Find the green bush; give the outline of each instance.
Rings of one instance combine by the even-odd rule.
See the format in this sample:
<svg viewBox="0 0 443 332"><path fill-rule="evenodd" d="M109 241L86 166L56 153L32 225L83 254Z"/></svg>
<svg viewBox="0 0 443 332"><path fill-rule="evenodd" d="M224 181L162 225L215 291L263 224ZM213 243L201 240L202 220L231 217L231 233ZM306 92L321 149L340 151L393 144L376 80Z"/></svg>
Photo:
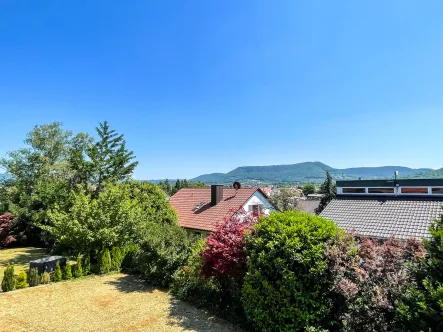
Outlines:
<svg viewBox="0 0 443 332"><path fill-rule="evenodd" d="M144 242L140 245L140 249L134 255L134 263L144 279L149 282L155 285L168 286L172 283L174 274L178 268L185 265L190 254L192 241L186 231L176 224L166 224L148 223L144 237Z"/></svg>
<svg viewBox="0 0 443 332"><path fill-rule="evenodd" d="M73 268L73 277L76 278L82 277L83 275L82 263L80 254L78 254L76 263Z"/></svg>
<svg viewBox="0 0 443 332"><path fill-rule="evenodd" d="M239 288L237 291L238 297L237 301L233 301L229 296L226 296L225 287L214 277L205 278L201 275L202 263L202 259L200 255L204 247L205 239L201 239L193 245L191 254L186 265L178 269L174 275L171 291L174 296L181 300L189 302L199 308L204 308L223 318L227 319L234 323L244 323L243 309L234 302L240 302L240 298L241 292Z"/></svg>
<svg viewBox="0 0 443 332"><path fill-rule="evenodd" d="M6 292L14 290L16 285L16 282L14 274L14 265L9 263L5 271L4 272L4 276L1 284L3 292Z"/></svg>
<svg viewBox="0 0 443 332"><path fill-rule="evenodd" d="M301 212L290 211L282 213L274 213L260 221L255 227L255 232L247 238L246 250L248 257L248 269L242 290L243 304L247 317L257 330L266 331L298 331L310 326L316 326L321 327L327 325L332 307L332 300L330 296L331 282L327 272L326 243L335 239L340 231L333 222L320 217Z"/></svg>
<svg viewBox="0 0 443 332"><path fill-rule="evenodd" d="M50 282L50 274L48 272L44 272L41 276L41 284L49 284Z"/></svg>
<svg viewBox="0 0 443 332"><path fill-rule="evenodd" d="M21 271L17 277L16 280L16 289L22 289L27 287L27 275L25 271Z"/></svg>
<svg viewBox="0 0 443 332"><path fill-rule="evenodd" d="M124 247L122 251L123 257L121 268L126 271L135 273L139 273L139 269L137 267L135 263L135 255L139 250L139 246L136 244L131 244L131 245Z"/></svg>
<svg viewBox="0 0 443 332"><path fill-rule="evenodd" d="M412 268L413 282L410 283L407 291L403 293L403 297L397 305L397 319L400 323L402 331L443 331L443 232L443 213L440 218L434 221L430 227L431 239L424 241L427 254L426 258L422 259L419 265Z"/></svg>
<svg viewBox="0 0 443 332"><path fill-rule="evenodd" d="M99 273L104 274L109 273L111 270L111 263L112 265L109 249L105 248L103 248L100 253L99 256L98 261L98 265Z"/></svg>
<svg viewBox="0 0 443 332"><path fill-rule="evenodd" d="M33 268L29 270L29 274L28 281L30 287L34 287L39 285L40 283L40 277L37 268Z"/></svg>
<svg viewBox="0 0 443 332"><path fill-rule="evenodd" d="M90 255L89 253L84 256L83 265L83 273L84 275L88 275L91 271L91 266Z"/></svg>
<svg viewBox="0 0 443 332"><path fill-rule="evenodd" d="M71 266L69 262L66 262L66 264L65 268L63 272L63 279L66 280L71 280L72 278L72 270Z"/></svg>
<svg viewBox="0 0 443 332"><path fill-rule="evenodd" d="M63 278L63 276L59 261L57 261L56 264L55 268L52 274L52 281L54 282L58 282L62 280Z"/></svg>
<svg viewBox="0 0 443 332"><path fill-rule="evenodd" d="M111 251L111 267L112 271L120 271L121 266L123 258L122 252L121 251L119 247L113 247Z"/></svg>

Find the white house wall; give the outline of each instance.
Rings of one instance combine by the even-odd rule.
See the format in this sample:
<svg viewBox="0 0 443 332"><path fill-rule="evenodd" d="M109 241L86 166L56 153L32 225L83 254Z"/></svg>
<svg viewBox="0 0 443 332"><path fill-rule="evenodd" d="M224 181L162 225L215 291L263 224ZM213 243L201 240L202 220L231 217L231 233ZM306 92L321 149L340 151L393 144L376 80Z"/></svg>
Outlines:
<svg viewBox="0 0 443 332"><path fill-rule="evenodd" d="M262 204L265 208L263 212L266 214L268 214L273 211L275 211L274 209L267 199L258 191L256 191L246 202L243 206L243 209L248 212L249 210L249 206L254 205Z"/></svg>

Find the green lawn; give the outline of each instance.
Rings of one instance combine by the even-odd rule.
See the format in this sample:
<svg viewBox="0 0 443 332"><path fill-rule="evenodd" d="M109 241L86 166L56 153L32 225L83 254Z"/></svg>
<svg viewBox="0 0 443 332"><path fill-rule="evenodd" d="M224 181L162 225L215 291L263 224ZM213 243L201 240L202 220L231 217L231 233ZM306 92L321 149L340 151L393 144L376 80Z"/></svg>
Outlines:
<svg viewBox="0 0 443 332"><path fill-rule="evenodd" d="M46 249L29 247L23 248L0 249L0 281L3 277L3 273L9 263L14 263L14 271L16 275L23 270L28 270L30 261L49 256L49 255L46 251Z"/></svg>

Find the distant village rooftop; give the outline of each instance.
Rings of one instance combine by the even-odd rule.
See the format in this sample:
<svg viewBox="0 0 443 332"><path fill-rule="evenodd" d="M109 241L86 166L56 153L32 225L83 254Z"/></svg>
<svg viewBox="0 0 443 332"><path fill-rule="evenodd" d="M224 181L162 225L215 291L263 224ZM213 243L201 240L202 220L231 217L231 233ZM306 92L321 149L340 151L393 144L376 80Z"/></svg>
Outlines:
<svg viewBox="0 0 443 332"><path fill-rule="evenodd" d="M386 238L392 235L402 239L411 238L430 238L429 227L431 222L442 215L443 195L443 179L399 179L397 180L367 180L337 181L337 197L331 201L320 215L326 218L332 220L340 227L348 231L355 230L357 234L375 238Z"/></svg>

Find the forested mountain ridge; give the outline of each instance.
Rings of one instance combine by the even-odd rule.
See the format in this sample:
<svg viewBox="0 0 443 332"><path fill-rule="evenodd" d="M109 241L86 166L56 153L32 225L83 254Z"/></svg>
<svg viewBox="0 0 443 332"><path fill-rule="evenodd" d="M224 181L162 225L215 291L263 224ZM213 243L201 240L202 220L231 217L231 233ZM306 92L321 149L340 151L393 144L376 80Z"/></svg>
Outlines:
<svg viewBox="0 0 443 332"><path fill-rule="evenodd" d="M428 168L414 169L402 166L363 167L348 168L346 169L337 169L320 162L304 162L295 164L285 165L259 166L247 166L239 167L227 173L219 173L205 174L192 179L192 181L201 181L210 184L214 183L229 184L235 181L251 184L294 183L315 183L323 181L325 177L326 171L330 172L334 179L364 179L393 178L395 170L399 171L399 177L405 177L416 176L434 171Z"/></svg>

